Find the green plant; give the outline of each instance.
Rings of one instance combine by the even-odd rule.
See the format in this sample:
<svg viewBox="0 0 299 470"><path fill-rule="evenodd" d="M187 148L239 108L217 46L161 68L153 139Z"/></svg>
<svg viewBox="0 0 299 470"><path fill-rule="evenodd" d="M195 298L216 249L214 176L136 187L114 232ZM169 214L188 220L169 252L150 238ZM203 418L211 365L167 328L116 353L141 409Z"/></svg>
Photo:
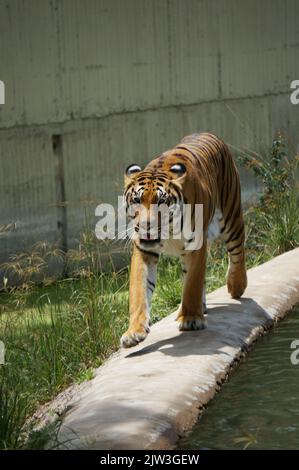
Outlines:
<svg viewBox="0 0 299 470"><path fill-rule="evenodd" d="M6 364L0 368L1 389L0 412L0 442L2 448L20 448L24 445L22 430L27 416L33 412L38 405L52 398L70 383L92 378L92 367L97 367L118 347L120 335L124 329L128 311L127 272L87 277L88 279L60 281L54 286L40 287L22 302L16 305L13 298L17 293L14 289L3 313L0 318L0 336L6 343Z"/></svg>
<svg viewBox="0 0 299 470"><path fill-rule="evenodd" d="M22 426L30 410L28 400L19 386L18 388L18 380L16 376L8 373L7 366L1 365L0 384L0 449L12 449L21 447L23 440Z"/></svg>
<svg viewBox="0 0 299 470"><path fill-rule="evenodd" d="M247 432L243 432L243 436L237 437L233 440L235 444L243 444L243 450L245 450L251 446L253 446L258 443L258 436L260 428L257 428L256 432L255 433Z"/></svg>
<svg viewBox="0 0 299 470"><path fill-rule="evenodd" d="M48 268L50 264L54 262L59 263L64 263L64 254L62 250L58 248L56 244L51 244L47 242L39 242L34 244L31 249L25 252L16 254L10 256L8 262L2 264L1 267L5 273L4 282L4 288L7 288L7 284L8 278L12 279L12 283L19 285L19 290L28 291L32 285L39 283L45 285L51 284L57 280L57 277L48 277Z"/></svg>
<svg viewBox="0 0 299 470"><path fill-rule="evenodd" d="M247 211L246 215L247 229L248 227L247 244L249 250L260 249L267 255L272 256L280 254L293 248L299 245L299 220L298 216L299 206L297 172L299 160L299 155L290 160L287 157L284 139L279 132L277 137L273 142L269 158L258 157L257 155L243 154L238 157L239 163L253 172L257 179L263 186L263 190L259 198L257 206Z"/></svg>

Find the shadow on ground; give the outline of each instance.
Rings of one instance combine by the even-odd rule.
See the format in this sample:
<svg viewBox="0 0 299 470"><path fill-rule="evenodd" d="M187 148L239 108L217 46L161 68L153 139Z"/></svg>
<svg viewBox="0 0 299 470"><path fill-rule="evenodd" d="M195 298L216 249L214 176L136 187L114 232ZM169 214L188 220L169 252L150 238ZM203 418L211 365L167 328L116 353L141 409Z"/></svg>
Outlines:
<svg viewBox="0 0 299 470"><path fill-rule="evenodd" d="M224 350L225 346L235 346L237 339L241 348L247 343L242 339L251 333L253 325L260 326L260 318L263 317L265 326L272 322L271 316L256 302L252 298L244 298L238 299L237 304L217 303L213 303L212 307L208 308L207 314L208 326L205 330L193 331L185 331L167 339L158 341L154 343L132 352L128 352L126 356L128 359L152 353L158 351L164 354L179 357L196 354L196 355L227 354ZM246 316L250 314L250 319Z"/></svg>

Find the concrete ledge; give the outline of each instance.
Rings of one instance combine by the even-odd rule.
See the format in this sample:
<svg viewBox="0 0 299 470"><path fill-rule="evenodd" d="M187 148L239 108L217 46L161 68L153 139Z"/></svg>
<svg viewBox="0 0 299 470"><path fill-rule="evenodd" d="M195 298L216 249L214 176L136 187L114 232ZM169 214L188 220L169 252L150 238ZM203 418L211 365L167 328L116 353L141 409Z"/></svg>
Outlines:
<svg viewBox="0 0 299 470"><path fill-rule="evenodd" d="M96 371L96 376L69 405L69 409L65 414L59 434L59 441L68 441L67 447L111 450L116 449L169 449L174 447L179 438L191 429L203 407L211 400L232 368L255 341L257 337L287 313L299 300L299 247L249 271L248 275L249 281L245 297L239 300L230 300L225 287L219 289L208 295L208 329L197 332L179 332L173 314L155 324L148 338L140 345L131 349L118 351L105 364Z"/></svg>

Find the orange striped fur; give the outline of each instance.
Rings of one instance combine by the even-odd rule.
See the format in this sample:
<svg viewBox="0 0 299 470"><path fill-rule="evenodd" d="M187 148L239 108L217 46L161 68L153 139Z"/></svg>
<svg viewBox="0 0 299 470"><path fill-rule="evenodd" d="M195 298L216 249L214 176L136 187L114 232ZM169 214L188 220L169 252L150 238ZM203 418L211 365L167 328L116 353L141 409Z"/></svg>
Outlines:
<svg viewBox="0 0 299 470"><path fill-rule="evenodd" d="M192 204L203 204L203 243L200 249L192 251L184 249L189 241L173 240L155 240L141 239L137 229L134 233L130 280L130 321L128 330L122 337L121 343L125 347L133 346L145 339L149 331L151 298L155 286L158 258L163 252L179 256L182 262L184 278L182 301L177 313L178 324L181 330L203 329L206 323L204 318L205 304L204 286L208 238L215 228L225 243L229 257L229 267L227 275L227 288L232 297L237 298L243 294L247 284L244 241L245 237L241 201L240 181L238 172L229 149L223 141L211 133L202 133L187 136L174 148L163 153L152 161L142 170L136 165L130 165L125 176L125 198L127 206L137 202L148 208L153 204L157 204L162 197L169 206L175 202ZM136 225L143 223L137 216Z"/></svg>

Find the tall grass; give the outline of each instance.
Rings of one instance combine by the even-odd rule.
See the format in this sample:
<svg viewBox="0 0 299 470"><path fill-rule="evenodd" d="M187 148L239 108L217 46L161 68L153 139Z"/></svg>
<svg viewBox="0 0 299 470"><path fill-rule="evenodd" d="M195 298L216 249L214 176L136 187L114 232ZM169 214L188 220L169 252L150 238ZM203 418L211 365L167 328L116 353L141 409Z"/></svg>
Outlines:
<svg viewBox="0 0 299 470"><path fill-rule="evenodd" d="M264 251L267 256L274 256L280 254L293 248L299 245L299 196L298 173L299 155L294 156L292 159L287 158L285 140L279 131L273 143L270 153L270 157L264 158L258 155L243 154L239 156L239 162L248 169L253 172L262 185L263 189L256 206L247 211L247 226L248 230L247 243L248 248L255 250L259 249Z"/></svg>
<svg viewBox="0 0 299 470"><path fill-rule="evenodd" d="M57 247L39 243L26 253L15 256L3 266L6 272L3 291L0 295L0 339L5 342L6 349L5 364L0 366L0 449L21 449L27 446L24 431L24 423L40 404L50 400L70 384L92 378L93 368L99 366L119 346L119 338L126 328L128 320L128 292L129 268L116 270L107 246L108 260L104 269L102 262L102 250L92 232L87 229L78 242L78 247L65 255ZM247 231L247 267L254 266L277 254L299 245L298 198L295 174L298 158L288 162L284 153L282 140L280 136L273 145L269 161L246 155L240 158L240 163L253 170L256 176L262 180L264 188L256 207L249 208L245 215ZM157 287L153 299L152 317L153 323L177 308L181 297L181 268L177 259L162 258L159 264ZM227 258L225 248L221 242L214 242L209 253L206 283L208 292L224 284L227 267ZM53 260L62 264L69 277L62 280L48 277L47 267ZM10 288L7 279L11 276L17 276L20 287ZM31 447L43 446L41 441L31 441Z"/></svg>

